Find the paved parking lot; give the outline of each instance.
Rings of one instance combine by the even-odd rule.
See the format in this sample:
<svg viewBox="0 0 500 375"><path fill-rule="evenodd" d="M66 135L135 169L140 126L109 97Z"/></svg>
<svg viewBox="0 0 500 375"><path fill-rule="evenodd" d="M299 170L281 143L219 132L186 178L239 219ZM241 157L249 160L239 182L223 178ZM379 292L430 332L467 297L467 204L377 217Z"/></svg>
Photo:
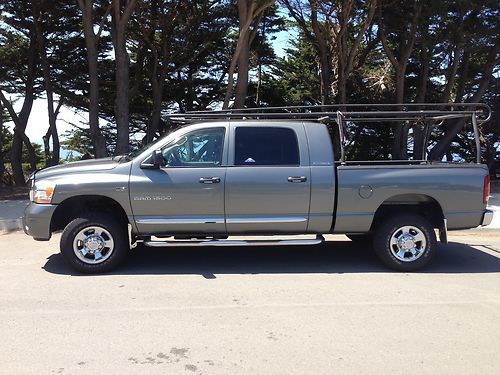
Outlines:
<svg viewBox="0 0 500 375"><path fill-rule="evenodd" d="M78 276L65 265L58 251L58 235L49 242L35 242L20 232L0 235L0 367L1 374L98 374L156 373L161 374L304 374L371 373L437 374L460 373L492 374L500 372L500 232L495 230L457 232L451 235L452 245L441 247L431 267L420 273L406 274L386 271L367 248L359 248L342 236L332 236L326 245L313 247L270 248L135 249L124 266L112 274L96 276Z"/></svg>

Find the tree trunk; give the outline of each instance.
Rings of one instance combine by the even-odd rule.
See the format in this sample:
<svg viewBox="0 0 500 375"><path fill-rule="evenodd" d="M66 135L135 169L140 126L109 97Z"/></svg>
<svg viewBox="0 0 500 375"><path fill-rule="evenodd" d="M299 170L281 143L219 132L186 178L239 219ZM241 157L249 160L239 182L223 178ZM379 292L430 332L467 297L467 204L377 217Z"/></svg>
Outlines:
<svg viewBox="0 0 500 375"><path fill-rule="evenodd" d="M243 108L245 104L248 87L249 65L250 45L247 37L243 42L243 46L240 52L237 65L238 65L238 75L236 88L235 93L235 97L234 108Z"/></svg>
<svg viewBox="0 0 500 375"><path fill-rule="evenodd" d="M394 127L394 138L392 150L392 158L395 160L403 160L408 159L407 148L408 134L409 126L405 122L401 123L396 123ZM405 86L404 83L406 67L406 63L404 66L399 65L396 71L396 103L401 105L404 101L404 90ZM398 107L398 111L402 109L402 107Z"/></svg>
<svg viewBox="0 0 500 375"><path fill-rule="evenodd" d="M96 48L89 49L87 44L87 54L89 70L89 78L90 82L89 93L89 125L93 144L95 158L102 158L107 156L106 142L99 126L99 84L98 69L97 52Z"/></svg>
<svg viewBox="0 0 500 375"><path fill-rule="evenodd" d="M111 31L113 44L115 52L115 58L116 70L115 74L116 88L115 111L115 116L117 127L117 143L115 153L117 155L129 153L129 60L129 56L126 47L126 31L128 21L135 7L137 0L128 0L123 2L124 9L122 13L122 2L119 0L113 0L112 27Z"/></svg>
<svg viewBox="0 0 500 375"><path fill-rule="evenodd" d="M116 89L115 112L115 116L117 128L117 143L115 153L117 155L125 154L129 152L129 57L126 50L124 30L119 29L115 31L114 41L116 70Z"/></svg>
<svg viewBox="0 0 500 375"><path fill-rule="evenodd" d="M46 167L50 166L51 153L50 152L50 141L51 133L50 126L47 132L43 137L42 140L43 140L44 152L46 159L46 163L45 165Z"/></svg>
<svg viewBox="0 0 500 375"><path fill-rule="evenodd" d="M193 111L194 109L194 104L196 100L196 93L194 83L194 73L195 73L192 67L188 67L187 80L187 94L186 107L188 111Z"/></svg>
<svg viewBox="0 0 500 375"><path fill-rule="evenodd" d="M161 90L157 89L153 89L153 101L151 123L147 130L147 140L146 138L147 143L152 142L159 128L161 120L161 114L162 94ZM154 86L158 86L157 84Z"/></svg>
<svg viewBox="0 0 500 375"><path fill-rule="evenodd" d="M32 172L36 170L36 156L34 148L31 143L29 139L24 132L20 132L16 127L14 130L13 140L11 150L11 163L13 174L14 181L17 186L24 186L26 182L22 165L22 158L23 144L26 146L29 160L30 168Z"/></svg>
<svg viewBox="0 0 500 375"><path fill-rule="evenodd" d="M107 155L105 139L99 127L99 87L98 64L98 49L99 35L94 34L93 4L93 0L79 0L79 4L82 11L83 29L87 55L89 74L89 126L92 138L92 142L94 150L94 157L99 158L106 157ZM107 17L108 11L102 18Z"/></svg>
<svg viewBox="0 0 500 375"><path fill-rule="evenodd" d="M431 51L428 49L426 40L424 41L422 46L422 50L421 57L422 65L420 72L418 84L418 88L416 100L417 103L421 103L425 102L427 91L427 84L429 73L430 67L430 63ZM425 139L425 124L414 124L413 129L413 160L422 160L425 156L424 147L427 147L424 143Z"/></svg>
<svg viewBox="0 0 500 375"><path fill-rule="evenodd" d="M41 23L42 17L39 6L38 1L33 1L33 7L34 23L37 36L38 48L41 61L42 69L47 100L49 124L49 130L46 136L48 145L49 138L52 138L52 153L46 154L46 166L53 166L59 164L60 156L60 144L57 129L55 108L54 107L53 92L50 74L50 65L47 56L46 42Z"/></svg>
<svg viewBox="0 0 500 375"><path fill-rule="evenodd" d="M4 136L3 115L3 107L1 104L1 100L0 103L0 186L2 185L3 177L5 171L4 160L5 153L4 148Z"/></svg>
<svg viewBox="0 0 500 375"><path fill-rule="evenodd" d="M238 75L234 108L241 108L244 104L247 93L248 83L249 57L250 46L254 39L264 12L268 8L274 4L276 0L270 0L264 1L259 5L253 0L238 0L239 32L236 48L232 58L228 73L228 82L222 109L227 109L233 92L234 72L238 66ZM239 66L240 62L243 66Z"/></svg>
<svg viewBox="0 0 500 375"><path fill-rule="evenodd" d="M262 62L260 56L257 56L258 65L257 69L257 76L256 95L256 99L255 101L256 107L260 107L261 95L262 75Z"/></svg>
<svg viewBox="0 0 500 375"><path fill-rule="evenodd" d="M468 49L463 52L462 62L459 71L459 79L457 87L455 93L454 102L462 102L463 100L465 89L466 84L469 78L469 70L471 53Z"/></svg>
<svg viewBox="0 0 500 375"><path fill-rule="evenodd" d="M36 32L33 27L30 31L30 43L28 53L28 67L26 75L25 92L23 104L19 114L15 113L12 103L6 98L0 89L0 100L8 111L11 119L14 123L14 132L11 150L11 165L13 173L14 183L18 186L25 186L25 180L22 165L22 155L23 141L26 145L29 157L31 171L36 171L36 158L35 151L30 141L25 132L30 114L32 109L34 98L34 89L38 59L36 40Z"/></svg>
<svg viewBox="0 0 500 375"><path fill-rule="evenodd" d="M158 65L158 58L157 54L153 54L155 59L151 76L152 96L153 101L151 115L151 121L147 129L146 136L146 143L152 142L159 128L161 116L162 93L163 89L164 75L160 74L160 80L157 75Z"/></svg>
<svg viewBox="0 0 500 375"><path fill-rule="evenodd" d="M450 56L450 60L452 59L449 64L446 73L446 84L441 97L441 102L446 103L450 102L451 91L456 79L456 75L458 70L459 64L460 47L456 46L453 52L453 57Z"/></svg>
<svg viewBox="0 0 500 375"><path fill-rule="evenodd" d="M330 90L331 86L330 71L331 68L329 54L329 50L326 38L318 20L318 4L316 0L310 0L311 12L311 23L315 39L316 48L319 56L320 72L321 105L330 104Z"/></svg>
<svg viewBox="0 0 500 375"><path fill-rule="evenodd" d="M405 93L405 74L409 58L413 50L417 34L417 28L422 9L422 5L415 1L414 6L414 13L408 31L398 35L401 46L398 50L398 56L395 55L389 46L385 32L383 18L379 16L378 34L381 40L383 49L395 71L396 87L396 103L400 104L404 103ZM407 123L394 124L394 141L392 147L392 155L393 159L400 159L404 160L408 158L407 149L408 135L409 127Z"/></svg>
<svg viewBox="0 0 500 375"><path fill-rule="evenodd" d="M22 148L23 142L17 131L14 131L13 139L11 149L11 164L14 182L16 186L24 186L26 182L25 180L24 173L22 167Z"/></svg>
<svg viewBox="0 0 500 375"><path fill-rule="evenodd" d="M338 84L339 103L344 105L347 101L347 91L346 93L347 78L344 71L344 66L340 65L339 67Z"/></svg>

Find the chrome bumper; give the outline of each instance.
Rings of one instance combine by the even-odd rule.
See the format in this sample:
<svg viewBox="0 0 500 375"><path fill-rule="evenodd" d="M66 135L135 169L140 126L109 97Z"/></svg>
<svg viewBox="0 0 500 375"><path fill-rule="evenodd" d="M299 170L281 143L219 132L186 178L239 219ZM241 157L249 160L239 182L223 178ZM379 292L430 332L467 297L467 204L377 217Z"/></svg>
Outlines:
<svg viewBox="0 0 500 375"><path fill-rule="evenodd" d="M483 226L487 226L487 225L491 224L493 217L493 211L489 210L485 210L482 221L481 225Z"/></svg>

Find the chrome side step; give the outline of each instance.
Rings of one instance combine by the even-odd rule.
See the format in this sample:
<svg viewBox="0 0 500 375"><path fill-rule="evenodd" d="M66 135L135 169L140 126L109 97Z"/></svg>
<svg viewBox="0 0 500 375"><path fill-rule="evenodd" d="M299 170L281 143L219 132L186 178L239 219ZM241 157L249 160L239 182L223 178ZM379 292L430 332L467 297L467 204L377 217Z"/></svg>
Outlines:
<svg viewBox="0 0 500 375"><path fill-rule="evenodd" d="M151 247L181 247L216 246L225 246L223 247L232 246L290 246L315 245L320 244L325 241L324 236L318 236L314 239L300 239L278 240L202 240L196 241L186 240L164 241L144 241L144 245Z"/></svg>

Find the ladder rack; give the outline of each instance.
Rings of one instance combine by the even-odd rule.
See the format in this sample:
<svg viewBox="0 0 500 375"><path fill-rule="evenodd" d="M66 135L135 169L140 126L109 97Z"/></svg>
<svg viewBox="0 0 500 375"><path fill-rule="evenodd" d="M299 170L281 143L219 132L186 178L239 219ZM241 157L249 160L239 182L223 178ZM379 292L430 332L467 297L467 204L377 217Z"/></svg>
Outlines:
<svg viewBox="0 0 500 375"><path fill-rule="evenodd" d="M478 125L489 121L491 117L491 108L483 103L415 103L393 104L346 104L268 107L218 110L190 111L183 113L169 114L164 116L167 121L179 124L187 124L195 122L225 120L274 120L334 122L338 127L340 139L341 155L340 161L345 162L346 135L347 130L346 123L351 122L366 122L386 124L392 124L396 122L411 121L418 121L425 125L425 133L429 134L429 129L441 126L445 120L458 119L471 120L473 128L477 155L476 160L479 164L481 160L481 155ZM423 142L425 148L427 142Z"/></svg>

